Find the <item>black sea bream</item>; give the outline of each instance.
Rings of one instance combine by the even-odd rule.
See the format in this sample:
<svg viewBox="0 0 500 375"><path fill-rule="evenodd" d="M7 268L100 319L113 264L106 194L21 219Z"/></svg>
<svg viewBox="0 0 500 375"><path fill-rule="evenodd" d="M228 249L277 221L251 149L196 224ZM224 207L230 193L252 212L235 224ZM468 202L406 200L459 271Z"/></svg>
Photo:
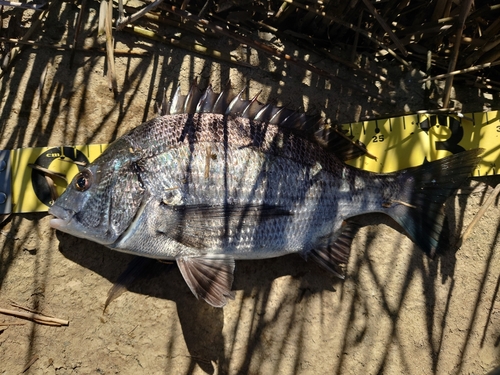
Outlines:
<svg viewBox="0 0 500 375"><path fill-rule="evenodd" d="M201 93L194 85L186 98L177 92L165 114L139 126L110 145L102 155L79 173L48 212L57 218L51 219L51 226L61 231L105 245L112 249L147 257L175 261L192 292L214 306L224 306L233 295L231 291L235 259L259 259L299 253L305 258L313 258L326 268L341 277L342 271L339 265L346 263L357 225L352 218L371 212L381 212L390 216L403 227L409 237L428 255L433 256L443 224L442 204L464 182L478 162L479 150L467 151L417 167L390 174L374 174L348 166L343 161L363 153L364 149L348 140L343 134L333 131L326 135L321 130L321 119L250 100L242 100L240 94L231 99L228 89L217 95L209 88Z"/></svg>

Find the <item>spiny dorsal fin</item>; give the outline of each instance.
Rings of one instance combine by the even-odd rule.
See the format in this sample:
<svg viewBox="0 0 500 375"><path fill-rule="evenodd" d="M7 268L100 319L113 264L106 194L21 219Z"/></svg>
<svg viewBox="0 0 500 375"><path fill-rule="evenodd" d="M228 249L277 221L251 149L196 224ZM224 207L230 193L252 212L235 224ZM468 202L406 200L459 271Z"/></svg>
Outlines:
<svg viewBox="0 0 500 375"><path fill-rule="evenodd" d="M187 95L181 95L180 85L178 86L170 104L163 100L158 110L159 116L178 114L210 113L247 118L251 120L263 122L287 129L296 135L320 145L343 161L367 154L365 146L359 142L354 142L342 132L333 128L325 127L323 118L318 115L309 115L283 107L279 107L271 103L265 104L258 101L259 93L251 99L243 99L244 89L235 95L231 91L230 81L219 94L214 92L210 84L203 92L199 89L195 79Z"/></svg>

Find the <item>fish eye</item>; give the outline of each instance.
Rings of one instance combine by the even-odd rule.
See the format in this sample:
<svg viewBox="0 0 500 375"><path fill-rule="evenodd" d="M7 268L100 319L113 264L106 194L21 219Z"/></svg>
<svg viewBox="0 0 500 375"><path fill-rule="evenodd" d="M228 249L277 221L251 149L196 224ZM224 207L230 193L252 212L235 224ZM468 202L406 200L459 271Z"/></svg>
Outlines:
<svg viewBox="0 0 500 375"><path fill-rule="evenodd" d="M91 186L92 182L92 175L90 171L88 170L84 170L77 175L74 180L74 184L76 189L82 192L85 191Z"/></svg>

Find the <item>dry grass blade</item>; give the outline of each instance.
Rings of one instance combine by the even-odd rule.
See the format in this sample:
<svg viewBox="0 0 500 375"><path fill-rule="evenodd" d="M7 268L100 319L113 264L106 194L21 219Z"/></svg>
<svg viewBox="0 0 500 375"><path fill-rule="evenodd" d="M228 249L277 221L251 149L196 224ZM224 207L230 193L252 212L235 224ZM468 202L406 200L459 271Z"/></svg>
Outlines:
<svg viewBox="0 0 500 375"><path fill-rule="evenodd" d="M50 44L37 42L29 40L24 41L19 39L3 37L0 37L0 41L23 44L38 48L48 48L56 50L63 51L71 50L70 46L58 44ZM121 50L117 49L114 49L114 55L137 56L147 56L151 54L147 51L141 51L126 49ZM96 47L82 47L80 48L75 48L76 51L90 53L101 53L105 54L107 53L105 49Z"/></svg>
<svg viewBox="0 0 500 375"><path fill-rule="evenodd" d="M404 65L409 66L410 64L405 60L398 56L391 48L387 47L384 43L380 41L369 32L352 24L353 23L346 22L339 18L314 9L307 5L304 5L293 0L283 0L284 2L292 4L297 7L309 11L315 13L320 16L330 20L356 32L373 42L382 49L386 51Z"/></svg>
<svg viewBox="0 0 500 375"><path fill-rule="evenodd" d="M109 84L109 88L114 94L116 96L118 91L117 88L117 83L115 66L114 55L114 40L113 35L112 24L113 4L111 0L107 2L108 5L106 13L105 22L106 41L107 63L107 73Z"/></svg>
<svg viewBox="0 0 500 375"><path fill-rule="evenodd" d="M117 28L118 30L122 30L126 25L135 21L147 13L153 10L159 6L163 1L164 0L155 0L155 1L149 4L145 7L139 11L129 16L122 19L121 17L118 19L117 24Z"/></svg>
<svg viewBox="0 0 500 375"><path fill-rule="evenodd" d="M470 67L465 69L458 70L448 73L430 77L428 77L419 81L421 83L428 82L426 81L432 80L436 80L445 78L456 75L463 74L488 68L495 66L500 65L500 61L495 61L497 62L483 64L475 66Z"/></svg>
<svg viewBox="0 0 500 375"><path fill-rule="evenodd" d="M50 6L49 9L44 10L40 13L37 13L37 19L33 22L31 26L22 38L21 40L24 41L29 40L31 36L38 28L41 24L42 20L46 18L50 9ZM7 70L7 69L12 63L13 61L21 51L22 45L20 46L14 46L8 53L9 56L3 60L8 62L4 65L6 66L2 65L2 71L0 71L0 77L1 79Z"/></svg>
<svg viewBox="0 0 500 375"><path fill-rule="evenodd" d="M87 0L82 0L81 2L80 9L76 22L75 34L74 35L73 42L71 46L72 51L71 52L69 64L70 70L71 68L73 63L74 57L76 50L76 46L80 32L82 26L83 14L85 11Z"/></svg>
<svg viewBox="0 0 500 375"><path fill-rule="evenodd" d="M12 214L13 213L9 213L7 214L0 214L0 224L1 224L7 220Z"/></svg>
<svg viewBox="0 0 500 375"><path fill-rule="evenodd" d="M105 28L106 20L108 9L108 2L107 0L103 0L100 4L99 15L98 28L97 35L100 36L106 33Z"/></svg>
<svg viewBox="0 0 500 375"><path fill-rule="evenodd" d="M453 50L448 69L448 74L455 70L460 50L462 35L466 19L470 11L472 0L465 0L461 5L460 15L457 23L456 38L455 38ZM449 75L451 76L447 77L443 95L443 107L447 108L449 103L453 81L453 75Z"/></svg>
<svg viewBox="0 0 500 375"><path fill-rule="evenodd" d="M162 37L151 31L138 26L129 25L125 30L133 33L147 38L153 40L166 44L175 46L196 53L211 57L215 59L246 67L254 67L247 62L241 61L234 57L229 54L226 54L214 49L203 46L199 44L193 43L187 43L171 38Z"/></svg>
<svg viewBox="0 0 500 375"><path fill-rule="evenodd" d="M26 3L16 2L4 0L0 0L0 5L5 6L20 8L33 10L40 11L47 5L47 1L40 4Z"/></svg>
<svg viewBox="0 0 500 375"><path fill-rule="evenodd" d="M53 316L42 313L39 311L23 306L20 304L12 300L9 300L11 306L19 308L25 311L27 311L33 313L42 315L48 317L53 317Z"/></svg>
<svg viewBox="0 0 500 375"><path fill-rule="evenodd" d="M67 182L67 179L65 175L61 173L55 172L48 169L40 166L36 164L30 164L32 163L28 164L28 167L35 169L41 172L50 176L60 178Z"/></svg>
<svg viewBox="0 0 500 375"><path fill-rule="evenodd" d="M69 321L57 318L47 316L35 313L19 311L1 308L0 309L0 313L30 320L40 324L56 326L65 326L69 325Z"/></svg>
<svg viewBox="0 0 500 375"><path fill-rule="evenodd" d="M486 212L491 205L496 199L500 192L500 184L498 184L487 199L476 215L472 221L468 226L459 240L456 247L458 250L470 235L472 231L482 217Z"/></svg>
<svg viewBox="0 0 500 375"><path fill-rule="evenodd" d="M25 323L21 323L9 322L0 322L0 326L16 326L25 325Z"/></svg>
<svg viewBox="0 0 500 375"><path fill-rule="evenodd" d="M406 56L409 54L404 46L385 21L380 15L372 4L369 0L363 0L364 4L387 33L398 49Z"/></svg>
<svg viewBox="0 0 500 375"><path fill-rule="evenodd" d="M300 67L315 73L330 80L335 81L344 86L365 94L381 99L380 95L378 93L372 92L363 87L356 86L345 80L329 72L319 68L312 64L302 59L295 58L295 57L278 50L266 44L248 37L243 36L238 33L233 33L223 28L204 19L201 19L186 11L181 10L174 6L168 7L168 11L186 19L201 24L219 34L230 38L256 49L294 64Z"/></svg>
<svg viewBox="0 0 500 375"><path fill-rule="evenodd" d="M55 184L53 180L50 176L46 175L44 175L46 181L50 191L51 197L51 202L55 202L55 201L59 196Z"/></svg>
<svg viewBox="0 0 500 375"><path fill-rule="evenodd" d="M31 360L27 363L22 372L23 373L24 373L40 358L38 357L40 356L37 355L33 356Z"/></svg>
<svg viewBox="0 0 500 375"><path fill-rule="evenodd" d="M44 68L40 77L40 81L35 95L36 101L36 108L39 108L42 98L43 88L45 81L47 72L49 68L50 64L51 63L47 63Z"/></svg>
<svg viewBox="0 0 500 375"><path fill-rule="evenodd" d="M78 161L70 159L62 158L58 161L74 164L79 166L86 167L87 165L87 163L83 161Z"/></svg>

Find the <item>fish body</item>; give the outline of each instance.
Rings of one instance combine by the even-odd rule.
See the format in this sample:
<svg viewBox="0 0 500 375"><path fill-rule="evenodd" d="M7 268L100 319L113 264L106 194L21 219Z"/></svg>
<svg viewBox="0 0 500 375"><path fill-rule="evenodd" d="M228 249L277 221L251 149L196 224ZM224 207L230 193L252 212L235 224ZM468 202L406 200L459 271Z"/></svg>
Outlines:
<svg viewBox="0 0 500 375"><path fill-rule="evenodd" d="M375 174L348 166L343 161L364 151L341 135L333 132L327 137L311 136L311 129L316 131L320 120L251 100L229 97L227 93L215 94L209 89L202 93L191 90L186 99L177 93L168 113L143 124L110 145L103 154L76 176L67 189L48 211L57 218L51 220L51 226L64 232L100 243L112 249L146 257L176 261L192 292L214 306L223 306L233 295L231 291L235 259L259 259L299 253L305 258L313 258L326 268L341 277L340 265L347 262L351 243L358 225L351 219L370 212L382 212L394 218L421 249L432 256L437 245L443 222L442 205L449 195L462 184L477 163L479 150L468 151L418 167L389 174Z"/></svg>

